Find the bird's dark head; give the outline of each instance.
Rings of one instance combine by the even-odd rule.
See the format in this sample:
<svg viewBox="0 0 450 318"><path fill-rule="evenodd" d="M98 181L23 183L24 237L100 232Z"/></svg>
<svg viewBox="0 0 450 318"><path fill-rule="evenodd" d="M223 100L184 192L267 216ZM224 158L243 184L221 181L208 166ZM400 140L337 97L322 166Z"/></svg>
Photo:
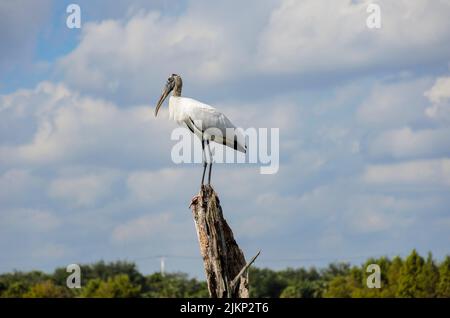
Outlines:
<svg viewBox="0 0 450 318"><path fill-rule="evenodd" d="M167 80L166 84L165 85L161 96L157 104L155 111L155 117L156 117L159 110L164 101L167 97L173 90L173 96L180 96L181 94L182 85L182 81L181 77L177 74L172 74Z"/></svg>

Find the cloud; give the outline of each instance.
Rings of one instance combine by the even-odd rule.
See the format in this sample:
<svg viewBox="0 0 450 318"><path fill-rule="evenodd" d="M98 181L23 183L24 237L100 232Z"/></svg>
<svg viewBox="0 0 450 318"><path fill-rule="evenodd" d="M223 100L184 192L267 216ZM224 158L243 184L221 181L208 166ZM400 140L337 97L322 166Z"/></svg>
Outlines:
<svg viewBox="0 0 450 318"><path fill-rule="evenodd" d="M55 243L50 243L44 245L37 248L31 252L31 257L37 259L42 259L47 261L49 260L60 259L70 253L69 252L68 250L64 245Z"/></svg>
<svg viewBox="0 0 450 318"><path fill-rule="evenodd" d="M426 108L425 113L428 117L434 120L439 123L448 124L450 123L450 77L441 77L436 79L435 83L429 90L425 92L425 95L429 100L433 104Z"/></svg>
<svg viewBox="0 0 450 318"><path fill-rule="evenodd" d="M49 211L30 208L14 208L16 209L7 210L0 213L1 226L4 231L18 231L20 230L26 233L47 232L55 229L59 227L62 221L53 213Z"/></svg>
<svg viewBox="0 0 450 318"><path fill-rule="evenodd" d="M232 62L234 57L232 42L228 41L227 35L222 26L214 24L194 14L187 14L177 17L162 16L159 12L152 11L147 13L140 12L127 19L109 20L88 23L84 26L80 43L77 48L59 61L58 66L66 81L71 85L87 92L100 92L104 95L110 95L117 96L117 91L126 94L128 98L143 97L150 101L151 96L149 92L156 96L166 77L173 73L181 73L188 83L203 82L203 83L214 82L227 76L235 67Z"/></svg>
<svg viewBox="0 0 450 318"><path fill-rule="evenodd" d="M407 158L430 158L450 155L450 128L438 129L427 129L415 131L408 127L404 127L399 129L385 131L377 136L369 145L369 155L376 157L390 157L398 159Z"/></svg>
<svg viewBox="0 0 450 318"><path fill-rule="evenodd" d="M424 111L427 101L422 93L431 85L431 80L426 78L415 78L393 82L395 83L378 83L373 86L368 93L368 95L357 110L357 120L366 128L379 128L383 129L396 127L413 124L424 120Z"/></svg>
<svg viewBox="0 0 450 318"><path fill-rule="evenodd" d="M382 28L373 30L367 28L366 21L369 14L365 11L370 1L353 1L347 0L331 1L301 1L285 0L272 13L269 21L260 38L258 61L262 71L291 73L344 72L355 70L398 68L426 62L447 61L450 50L450 45L445 41L450 35L450 23L447 16L450 11L450 5L446 2L437 2L430 5L426 0L408 1L380 1ZM439 48L439 52L429 52L430 47Z"/></svg>
<svg viewBox="0 0 450 318"><path fill-rule="evenodd" d="M328 2L286 0L279 3L261 1L244 4L232 1L215 7L206 1L188 2L182 11L167 12L153 8L132 9L125 16L85 22L80 41L75 49L59 59L56 65L57 73L67 84L81 92L115 101L147 103L155 102L165 79L169 74L176 73L183 75L185 92L200 93L205 97L229 96L229 92L238 91L243 98L249 93L264 94L283 91L315 83L320 87L356 73L369 74L374 70L387 73L406 70L417 65L428 66L432 63L447 63L450 47L445 40L449 35L450 23L445 12L450 12L450 6L441 2L430 5L421 0L395 2L381 1L383 29L371 30L366 27L368 1L356 1L343 0ZM430 52L427 47L437 48Z"/></svg>
<svg viewBox="0 0 450 318"><path fill-rule="evenodd" d="M450 99L450 77L441 77L436 79L435 83L431 89L425 92L425 96L427 96L431 102L436 103L442 102L442 101Z"/></svg>
<svg viewBox="0 0 450 318"><path fill-rule="evenodd" d="M153 170L143 171L134 171L129 174L126 181L127 188L133 200L136 200L140 202L153 203L163 202L170 199L176 193L185 193L193 186L189 182L183 183L178 182L181 180L189 181L190 179L195 184L200 183L200 171L196 173L190 169L165 168L160 170L152 171Z"/></svg>
<svg viewBox="0 0 450 318"><path fill-rule="evenodd" d="M34 176L29 170L19 169L11 169L4 172L0 177L0 199L1 203L6 204L9 202L24 202L27 193L36 193L43 186L43 182L41 178Z"/></svg>
<svg viewBox="0 0 450 318"><path fill-rule="evenodd" d="M382 165L369 165L364 173L363 178L365 182L377 184L388 184L426 186L442 186L446 187L450 186L450 159L444 158L446 159L423 160L411 161L399 163Z"/></svg>
<svg viewBox="0 0 450 318"><path fill-rule="evenodd" d="M63 177L55 179L50 183L49 190L49 194L51 198L63 200L73 205L80 206L89 206L97 202L99 199L107 197L111 190L111 186L114 181L115 177L112 173L104 173L102 174L90 174L81 176Z"/></svg>
<svg viewBox="0 0 450 318"><path fill-rule="evenodd" d="M133 241L152 238L157 238L158 235L166 234L172 218L170 214L166 213L156 215L155 214L142 216L138 218L129 221L116 227L113 232L112 237L114 241L120 242L129 241Z"/></svg>
<svg viewBox="0 0 450 318"><path fill-rule="evenodd" d="M344 217L348 228L355 233L362 233L367 234L379 232L387 233L395 229L394 231L403 231L415 223L420 215L420 210L433 204L427 199L418 200L410 198L402 198L394 196L391 194L386 195L378 194L369 194L359 193L351 197Z"/></svg>
<svg viewBox="0 0 450 318"><path fill-rule="evenodd" d="M411 159L438 158L449 155L450 149L449 127L445 120L446 90L446 82L445 77L437 79L433 85L431 79L423 78L413 80L409 79L392 83L377 84L357 109L357 119L361 127L365 127L368 132L363 141L363 151L372 159ZM430 102L434 103L427 108ZM437 116L438 112L441 116Z"/></svg>
<svg viewBox="0 0 450 318"><path fill-rule="evenodd" d="M3 143L0 144L0 162L6 165L22 165L26 167L37 165L54 165L60 163L76 162L76 164L101 162L103 166L116 166L126 161L132 165L141 165L161 161L163 154L155 149L165 149L165 154L169 153L170 141L170 122L162 120L156 125L150 107L140 106L124 109L104 100L81 96L76 92L69 90L65 85L44 82L39 84L32 90L21 90L1 97L0 110L5 119L0 125L8 134ZM13 143L15 130L25 135ZM24 124L35 128L21 131ZM164 138L155 138L155 136L167 136Z"/></svg>

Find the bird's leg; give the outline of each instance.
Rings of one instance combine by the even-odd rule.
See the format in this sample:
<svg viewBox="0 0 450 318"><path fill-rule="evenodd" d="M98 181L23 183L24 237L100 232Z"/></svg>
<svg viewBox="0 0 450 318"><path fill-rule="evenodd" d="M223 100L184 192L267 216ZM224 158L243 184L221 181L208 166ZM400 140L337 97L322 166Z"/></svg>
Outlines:
<svg viewBox="0 0 450 318"><path fill-rule="evenodd" d="M207 165L205 151L204 139L202 137L202 150L203 166L203 171L201 183L201 187L202 185L203 187L205 175Z"/></svg>
<svg viewBox="0 0 450 318"><path fill-rule="evenodd" d="M204 139L202 138L202 149L203 167L203 172L201 184L201 190L203 190L205 173L207 164L206 159L204 143ZM193 197L189 206L189 208L190 208L198 203L198 199L200 198L200 194L198 194Z"/></svg>
<svg viewBox="0 0 450 318"><path fill-rule="evenodd" d="M213 161L212 154L209 143L209 140L205 141L207 142L208 151L210 160L209 165L208 183L208 185L210 185L211 179L212 163Z"/></svg>

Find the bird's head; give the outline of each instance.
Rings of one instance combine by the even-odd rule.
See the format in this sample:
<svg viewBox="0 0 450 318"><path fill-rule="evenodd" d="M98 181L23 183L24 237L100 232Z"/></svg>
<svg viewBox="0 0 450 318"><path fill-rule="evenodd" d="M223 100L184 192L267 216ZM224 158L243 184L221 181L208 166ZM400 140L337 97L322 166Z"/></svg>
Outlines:
<svg viewBox="0 0 450 318"><path fill-rule="evenodd" d="M156 117L160 108L164 101L170 93L170 92L174 90L174 95L179 96L180 96L181 92L182 85L182 81L180 76L176 74L173 74L168 78L156 107L155 112L155 117Z"/></svg>

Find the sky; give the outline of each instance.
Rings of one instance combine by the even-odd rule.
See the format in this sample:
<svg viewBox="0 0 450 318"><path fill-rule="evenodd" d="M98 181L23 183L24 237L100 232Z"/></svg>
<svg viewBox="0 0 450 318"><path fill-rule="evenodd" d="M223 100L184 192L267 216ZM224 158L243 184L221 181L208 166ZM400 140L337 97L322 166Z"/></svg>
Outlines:
<svg viewBox="0 0 450 318"><path fill-rule="evenodd" d="M174 72L183 76L183 95L216 106L239 127L280 128L280 166L277 174L261 175L257 164L218 164L213 167L212 185L219 194L224 214L247 258L262 250L255 266L275 268L322 266L334 261L348 261L358 265L371 256L407 256L414 247L423 255L429 251L439 260L450 253L450 0L380 0L381 28L370 29L366 26L368 1L267 0L231 1L77 1L81 9L81 29L68 29L66 7L74 1L0 1L0 272L37 269L47 271L73 263L82 264L98 261L133 260L144 274L160 270L160 256L165 256L166 271L181 271L202 279L203 269L189 203L198 190L202 169L201 164L174 164L171 159L171 133L177 124L168 120L167 102L156 119L152 113L167 77Z"/></svg>

